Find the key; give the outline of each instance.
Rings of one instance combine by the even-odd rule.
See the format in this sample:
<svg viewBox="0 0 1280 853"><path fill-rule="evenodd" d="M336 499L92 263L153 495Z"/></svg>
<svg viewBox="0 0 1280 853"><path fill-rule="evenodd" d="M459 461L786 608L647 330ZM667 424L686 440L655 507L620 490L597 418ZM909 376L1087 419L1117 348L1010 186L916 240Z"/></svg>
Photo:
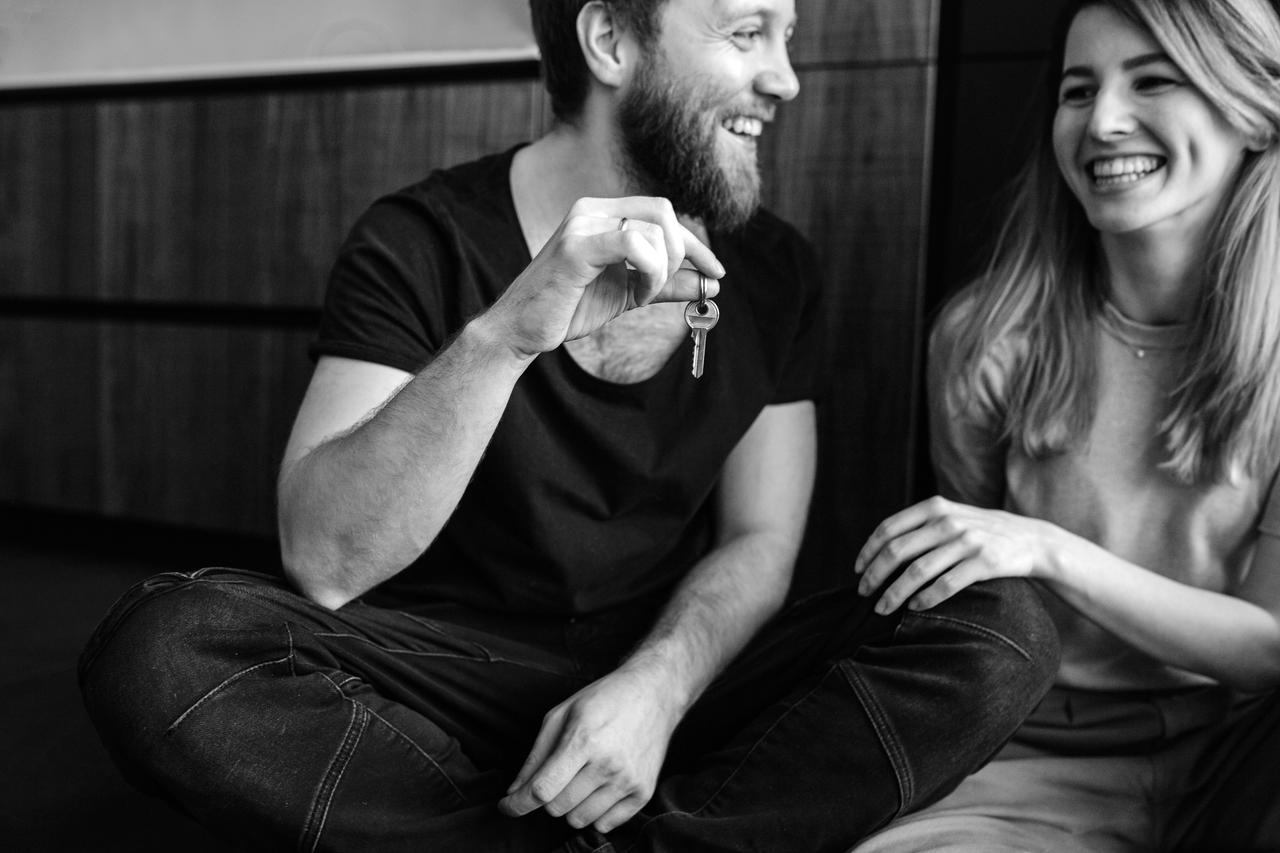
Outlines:
<svg viewBox="0 0 1280 853"><path fill-rule="evenodd" d="M690 301L685 308L685 320L690 329L694 344L692 364L692 376L699 379L703 373L706 354L708 332L715 326L719 319L719 308L712 299Z"/></svg>

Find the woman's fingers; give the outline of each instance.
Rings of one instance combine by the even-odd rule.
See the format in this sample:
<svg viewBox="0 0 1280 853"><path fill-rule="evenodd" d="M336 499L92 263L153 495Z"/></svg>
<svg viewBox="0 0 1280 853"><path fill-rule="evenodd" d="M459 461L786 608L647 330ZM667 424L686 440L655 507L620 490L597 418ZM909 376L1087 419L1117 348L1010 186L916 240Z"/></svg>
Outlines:
<svg viewBox="0 0 1280 853"><path fill-rule="evenodd" d="M884 556L883 551L890 544L905 534L922 527L949 510L954 505L940 497L936 496L906 508L888 517L878 525L866 542L855 559L854 572L861 576L871 565Z"/></svg>
<svg viewBox="0 0 1280 853"><path fill-rule="evenodd" d="M975 558L970 558L961 561L935 581L908 600L907 607L914 611L927 610L940 604L964 589L978 582L996 576L989 570L990 566L985 561Z"/></svg>
<svg viewBox="0 0 1280 853"><path fill-rule="evenodd" d="M914 596L927 585L934 584L942 576L955 568L958 564L972 555L972 548L962 539L949 539L915 559L890 583L876 604L876 612L883 614L893 612Z"/></svg>
<svg viewBox="0 0 1280 853"><path fill-rule="evenodd" d="M909 508L887 519L877 530L860 553L855 565L855 571L860 574L859 591L867 596L878 589L902 566L939 547L956 536L959 528L947 515L940 515L925 502Z"/></svg>

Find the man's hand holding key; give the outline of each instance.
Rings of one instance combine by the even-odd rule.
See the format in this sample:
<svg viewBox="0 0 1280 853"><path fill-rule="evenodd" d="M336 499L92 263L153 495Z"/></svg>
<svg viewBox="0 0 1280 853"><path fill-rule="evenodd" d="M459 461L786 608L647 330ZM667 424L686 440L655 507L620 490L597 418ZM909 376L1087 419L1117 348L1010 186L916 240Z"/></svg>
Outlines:
<svg viewBox="0 0 1280 853"><path fill-rule="evenodd" d="M626 310L658 301L700 301L717 294L724 269L712 251L678 220L669 202L662 198L632 197L612 199L579 199L538 254L490 309L490 320L500 321L510 347L520 356L529 357L554 349L567 341L588 336Z"/></svg>

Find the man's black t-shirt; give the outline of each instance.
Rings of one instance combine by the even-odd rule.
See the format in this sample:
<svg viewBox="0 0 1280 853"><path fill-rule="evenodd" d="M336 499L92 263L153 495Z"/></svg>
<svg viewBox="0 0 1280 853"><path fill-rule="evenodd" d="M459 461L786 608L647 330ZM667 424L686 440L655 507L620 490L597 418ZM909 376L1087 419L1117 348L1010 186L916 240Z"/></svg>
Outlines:
<svg viewBox="0 0 1280 853"><path fill-rule="evenodd" d="M622 385L591 376L562 348L538 357L519 380L495 434L455 512L433 544L418 560L365 597L371 602L410 609L415 603L444 600L500 612L560 615L587 613L663 597L709 547L714 533L709 497L728 454L765 405L817 398L822 378L820 284L811 248L790 226L763 210L740 232L711 234L711 246L727 270L717 302L722 316L709 337L706 371L699 380L690 376L691 338L649 380ZM321 328L311 352L375 362L410 372L419 372L467 321L488 307L531 261L508 187L513 150L443 171L376 202L355 225L332 270Z"/></svg>

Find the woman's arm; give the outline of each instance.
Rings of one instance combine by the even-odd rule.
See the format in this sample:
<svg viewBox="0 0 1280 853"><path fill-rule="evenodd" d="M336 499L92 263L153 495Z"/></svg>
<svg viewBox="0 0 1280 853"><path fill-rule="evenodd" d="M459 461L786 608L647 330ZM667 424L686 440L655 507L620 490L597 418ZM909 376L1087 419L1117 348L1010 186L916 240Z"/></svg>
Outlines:
<svg viewBox="0 0 1280 853"><path fill-rule="evenodd" d="M859 554L854 568L861 576L860 591L869 595L879 589L900 567L903 572L884 589L876 609L886 613L904 605L912 609L928 609L973 583L991 578L1018 576L1038 579L1087 617L1141 651L1172 666L1199 673L1244 690L1262 690L1280 685L1280 537L1260 534L1249 574L1236 596L1189 586L1127 561L1085 539L1045 521L934 498L908 508L883 521Z"/></svg>

